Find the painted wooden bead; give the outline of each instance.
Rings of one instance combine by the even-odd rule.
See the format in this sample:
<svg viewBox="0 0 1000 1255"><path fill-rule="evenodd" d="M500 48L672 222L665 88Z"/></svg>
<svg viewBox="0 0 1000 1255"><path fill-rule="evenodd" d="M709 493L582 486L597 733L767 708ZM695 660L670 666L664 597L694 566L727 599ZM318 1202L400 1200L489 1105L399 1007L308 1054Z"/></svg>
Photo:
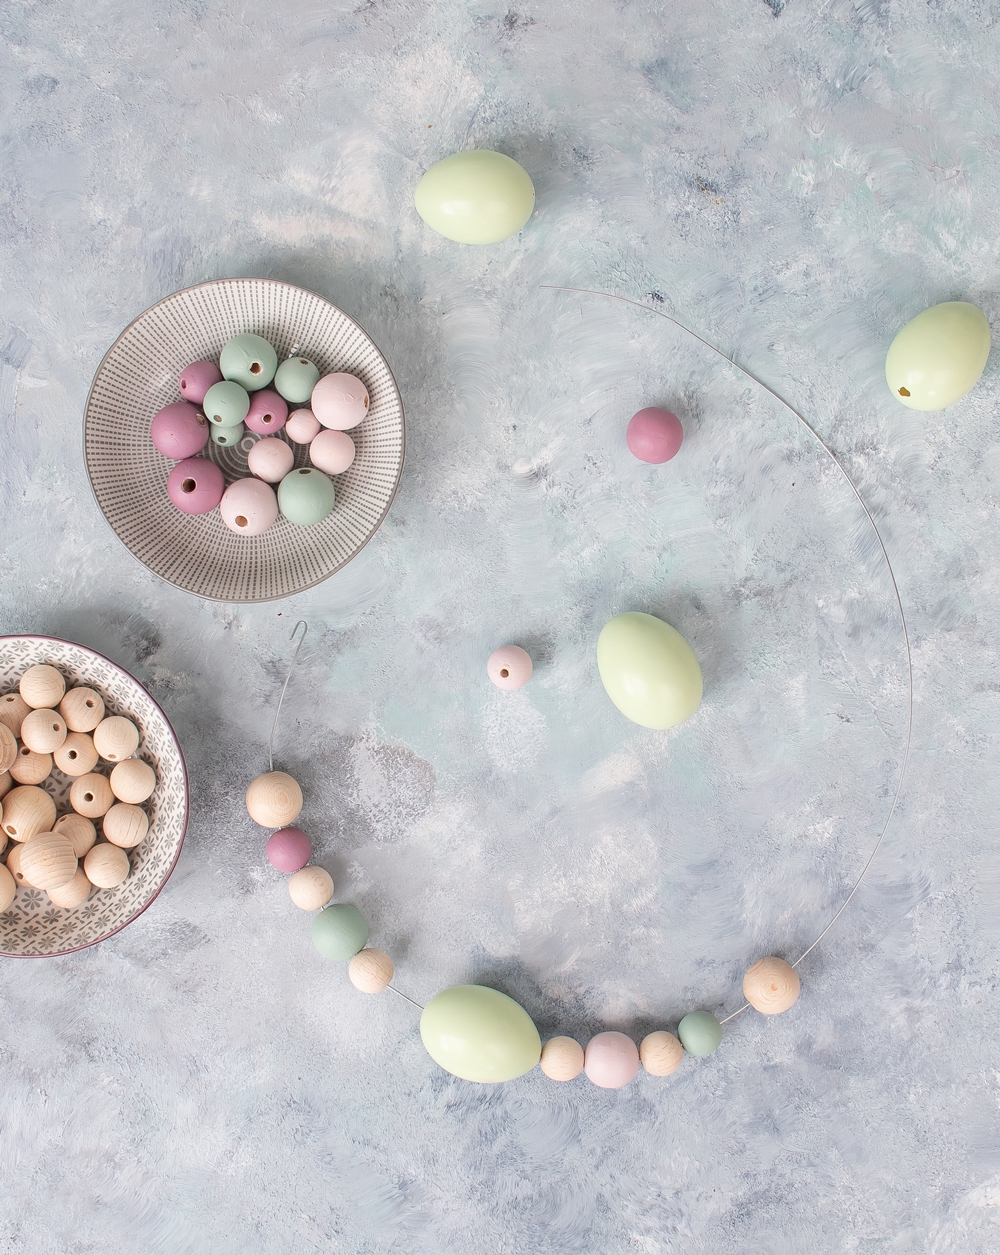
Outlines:
<svg viewBox="0 0 1000 1255"><path fill-rule="evenodd" d="M670 411L657 407L648 407L635 414L629 422L626 433L626 442L629 449L636 458L652 464L661 464L673 458L680 448L683 440L683 429L679 419Z"/></svg>
<svg viewBox="0 0 1000 1255"><path fill-rule="evenodd" d="M210 424L221 427L232 427L243 423L249 410L250 400L248 391L237 382L224 381L212 386L207 392L203 402L203 411Z"/></svg>
<svg viewBox="0 0 1000 1255"><path fill-rule="evenodd" d="M128 876L130 869L129 859L125 850L111 843L103 843L94 846L86 855L84 861L84 870L91 883L99 888L112 888L122 883Z"/></svg>
<svg viewBox="0 0 1000 1255"><path fill-rule="evenodd" d="M234 481L227 489L220 502L220 511L224 524L232 531L239 535L252 536L260 535L273 525L277 518L278 504L274 490L260 479L250 477Z"/></svg>
<svg viewBox="0 0 1000 1255"><path fill-rule="evenodd" d="M209 388L223 379L222 373L217 364L211 361L198 361L186 367L179 377L179 388L185 400L200 406Z"/></svg>
<svg viewBox="0 0 1000 1255"><path fill-rule="evenodd" d="M706 1011L695 1011L683 1017L678 1026L678 1036L682 1045L687 1052L698 1057L706 1056L714 1052L722 1041L722 1026L714 1015Z"/></svg>
<svg viewBox="0 0 1000 1255"><path fill-rule="evenodd" d="M73 846L74 852L78 860L83 858L88 851L96 844L96 828L92 821L77 813L63 815L53 823L52 830L68 838Z"/></svg>
<svg viewBox="0 0 1000 1255"><path fill-rule="evenodd" d="M105 776L95 773L89 773L74 780L70 790L70 804L77 813L89 819L94 819L104 816L115 802L115 798L108 780Z"/></svg>
<svg viewBox="0 0 1000 1255"><path fill-rule="evenodd" d="M311 938L316 949L326 958L332 961L348 961L365 946L369 932L368 925L362 914L352 904L340 903L325 907L314 916L311 927Z"/></svg>
<svg viewBox="0 0 1000 1255"><path fill-rule="evenodd" d="M85 902L88 898L93 887L83 868L79 866L74 876L66 885L56 888L50 888L47 892L52 905L62 909L73 909Z"/></svg>
<svg viewBox="0 0 1000 1255"><path fill-rule="evenodd" d="M48 793L36 786L20 786L11 790L3 800L3 829L7 836L19 842L28 841L38 833L51 831L56 815L55 803Z"/></svg>
<svg viewBox="0 0 1000 1255"><path fill-rule="evenodd" d="M364 993L373 994L382 991L390 982L394 974L394 966L390 957L382 950L375 948L365 948L351 958L348 967L348 976L355 988Z"/></svg>
<svg viewBox="0 0 1000 1255"><path fill-rule="evenodd" d="M269 839L266 846L266 855L270 863L276 870L287 873L293 873L306 866L312 854L311 843L307 835L300 828L288 827L275 832Z"/></svg>
<svg viewBox="0 0 1000 1255"><path fill-rule="evenodd" d="M216 464L201 457L193 457L177 464L167 477L166 485L169 498L178 509L187 514L198 515L209 513L217 507L224 491L225 483L223 472Z"/></svg>
<svg viewBox="0 0 1000 1255"><path fill-rule="evenodd" d="M20 858L20 867L25 877L34 887L46 890L52 888L57 889L72 880L77 870L77 860L72 844L66 836L53 832L39 833L24 844Z"/></svg>
<svg viewBox="0 0 1000 1255"><path fill-rule="evenodd" d="M285 400L273 390L266 389L253 394L250 399L250 406L244 421L249 430L259 435L272 436L285 426L288 415L288 406Z"/></svg>
<svg viewBox="0 0 1000 1255"><path fill-rule="evenodd" d="M38 708L29 712L22 724L21 731L21 740L31 750L41 754L51 754L63 744L67 737L68 729L62 717L53 709Z"/></svg>
<svg viewBox="0 0 1000 1255"><path fill-rule="evenodd" d="M65 774L74 778L92 771L98 761L99 756L90 736L81 732L70 732L64 742L53 754L53 761L56 767Z"/></svg>
<svg viewBox="0 0 1000 1255"><path fill-rule="evenodd" d="M303 801L301 790L297 782L285 772L271 771L258 776L248 787L246 795L246 806L251 818L262 827L271 828L285 827L293 822L301 812Z"/></svg>
<svg viewBox="0 0 1000 1255"><path fill-rule="evenodd" d="M783 959L774 956L760 959L747 970L743 982L743 993L747 1002L762 1014L769 1015L779 1014L789 1009L798 999L800 992L800 980L794 968Z"/></svg>
<svg viewBox="0 0 1000 1255"><path fill-rule="evenodd" d="M321 430L321 425L310 409L297 409L289 416L285 429L287 437L299 444L309 444Z"/></svg>
<svg viewBox="0 0 1000 1255"><path fill-rule="evenodd" d="M24 718L29 712L31 708L18 693L8 693L0 697L0 723L17 735Z"/></svg>
<svg viewBox="0 0 1000 1255"><path fill-rule="evenodd" d="M15 843L8 852L6 863L7 869L14 879L16 886L30 885L20 868L20 858L26 843Z"/></svg>
<svg viewBox="0 0 1000 1255"><path fill-rule="evenodd" d="M370 404L368 391L362 381L355 376L344 372L335 372L325 376L316 383L311 395L310 407L317 420L325 427L345 431L353 429L366 417Z"/></svg>
<svg viewBox="0 0 1000 1255"><path fill-rule="evenodd" d="M288 521L299 526L312 526L326 518L333 509L336 497L334 485L326 475L314 468L299 468L291 472L282 479L278 489L278 501L281 512Z"/></svg>
<svg viewBox="0 0 1000 1255"><path fill-rule="evenodd" d="M540 1060L541 1070L548 1078L558 1082L566 1082L576 1078L583 1071L585 1059L584 1049L575 1039L565 1036L557 1036L547 1041L542 1048Z"/></svg>
<svg viewBox="0 0 1000 1255"><path fill-rule="evenodd" d="M248 455L248 468L252 474L269 483L277 483L292 469L294 462L294 455L287 441L275 438L267 438L258 441Z"/></svg>
<svg viewBox="0 0 1000 1255"><path fill-rule="evenodd" d="M633 1040L620 1032L610 1031L598 1034L589 1041L585 1054L585 1071L590 1081L601 1088L618 1089L629 1083L636 1076L639 1066L639 1053Z"/></svg>
<svg viewBox="0 0 1000 1255"><path fill-rule="evenodd" d="M145 812L138 806L119 802L108 810L103 819L103 833L107 840L114 845L127 849L134 848L144 839L148 831L149 822Z"/></svg>
<svg viewBox="0 0 1000 1255"><path fill-rule="evenodd" d="M288 884L288 893L293 903L301 909L309 911L317 910L325 906L333 895L334 885L332 878L324 868L309 865L294 873L290 878Z"/></svg>
<svg viewBox="0 0 1000 1255"><path fill-rule="evenodd" d="M527 683L532 673L533 665L529 654L521 647L514 645L506 645L494 650L487 661L487 670L490 680L498 687L505 690L518 690Z"/></svg>
<svg viewBox="0 0 1000 1255"><path fill-rule="evenodd" d="M203 449L209 438L209 425L204 415L196 405L181 401L169 405L160 410L153 418L150 429L150 438L156 449L166 458L178 461L194 456Z"/></svg>
<svg viewBox="0 0 1000 1255"><path fill-rule="evenodd" d="M6 911L13 901L17 890L17 884L8 868L0 864L0 912Z"/></svg>
<svg viewBox="0 0 1000 1255"><path fill-rule="evenodd" d="M329 475L337 475L346 471L354 462L356 451L353 440L346 432L330 429L320 432L312 441L309 447L309 457L314 466Z"/></svg>
<svg viewBox="0 0 1000 1255"><path fill-rule="evenodd" d="M7 773L17 757L18 751L17 739L13 731L4 724L0 724L0 771Z"/></svg>
<svg viewBox="0 0 1000 1255"><path fill-rule="evenodd" d="M12 777L19 783L25 785L37 785L42 783L51 773L53 762L52 757L48 754L39 754L22 745L18 751L17 755L9 770Z"/></svg>
<svg viewBox="0 0 1000 1255"><path fill-rule="evenodd" d="M53 708L57 707L65 692L66 685L63 676L56 668L46 664L39 664L31 667L22 675L19 684L19 692L21 697L28 706L34 708Z"/></svg>
<svg viewBox="0 0 1000 1255"><path fill-rule="evenodd" d="M225 379L235 381L249 391L255 391L267 386L273 380L277 367L277 355L271 344L262 337L254 333L242 333L230 339L224 346L220 354L219 365Z"/></svg>
<svg viewBox="0 0 1000 1255"><path fill-rule="evenodd" d="M140 738L139 731L134 722L122 716L113 716L103 720L95 729L93 735L94 745L101 757L107 760L116 762L129 758L137 749Z"/></svg>
<svg viewBox="0 0 1000 1255"><path fill-rule="evenodd" d="M274 387L289 404L301 405L309 401L312 391L321 376L318 368L308 359L301 357L292 357L279 364L274 377Z"/></svg>
<svg viewBox="0 0 1000 1255"><path fill-rule="evenodd" d="M683 1062L684 1050L677 1037L667 1031L657 1031L647 1035L640 1044L639 1052L642 1065L646 1072L655 1076L666 1076L676 1071Z"/></svg>
<svg viewBox="0 0 1000 1255"><path fill-rule="evenodd" d="M68 690L59 705L59 712L63 717L69 730L73 732L91 733L104 718L105 710L103 699L94 689L84 686L79 686Z"/></svg>
<svg viewBox="0 0 1000 1255"><path fill-rule="evenodd" d="M131 804L138 804L148 800L156 786L156 773L150 765L138 758L130 758L118 763L113 769L110 776L110 783L112 790L119 801Z"/></svg>
<svg viewBox="0 0 1000 1255"><path fill-rule="evenodd" d="M225 447L231 447L239 444L245 434L244 424L240 423L231 426L223 427L212 425L211 430L211 439L214 444Z"/></svg>

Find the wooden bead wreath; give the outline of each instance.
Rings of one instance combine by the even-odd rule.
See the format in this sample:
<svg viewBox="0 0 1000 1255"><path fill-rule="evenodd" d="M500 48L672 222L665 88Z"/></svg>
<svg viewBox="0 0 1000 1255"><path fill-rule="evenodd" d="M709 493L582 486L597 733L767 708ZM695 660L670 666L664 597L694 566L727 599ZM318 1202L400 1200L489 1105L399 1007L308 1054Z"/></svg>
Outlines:
<svg viewBox="0 0 1000 1255"><path fill-rule="evenodd" d="M267 859L279 870L291 873L287 888L294 904L313 912L312 942L325 958L347 962L349 979L358 990L370 994L389 989L421 1010L420 1032L425 1048L438 1065L459 1078L482 1083L512 1080L539 1065L544 1075L557 1082L571 1081L583 1072L597 1086L613 1090L628 1084L642 1067L650 1076L669 1076L681 1067L685 1053L700 1058L715 1052L722 1040L724 1026L750 1008L769 1016L785 1012L799 999L800 978L796 969L835 925L860 887L881 846L900 797L911 744L913 716L912 656L906 621L894 571L878 526L849 473L812 425L783 398L724 353L663 312L610 293L559 287L551 290L586 293L617 300L662 317L719 356L781 404L802 425L841 473L868 520L887 568L902 631L908 682L907 730L896 789L877 842L848 895L817 938L791 963L777 955L760 958L745 972L742 988L745 1003L722 1021L705 1009L692 1010L680 1020L675 1034L664 1029L649 1033L639 1045L621 1031L600 1032L584 1048L573 1038L558 1035L542 1043L534 1023L517 1002L498 991L479 985L454 986L436 995L423 1007L391 984L395 969L388 953L368 946L368 923L351 903L331 903L335 883L324 869L309 865L311 845L304 832L291 826L300 814L304 800L299 785L288 773L273 770L273 743L278 717L294 664L309 628L303 620L296 624L291 639L303 628L279 698L269 744L269 770L252 781L246 792L247 811L257 824L275 830L267 843ZM499 688L519 688L531 677L531 658L518 646L502 646L487 662L488 675Z"/></svg>

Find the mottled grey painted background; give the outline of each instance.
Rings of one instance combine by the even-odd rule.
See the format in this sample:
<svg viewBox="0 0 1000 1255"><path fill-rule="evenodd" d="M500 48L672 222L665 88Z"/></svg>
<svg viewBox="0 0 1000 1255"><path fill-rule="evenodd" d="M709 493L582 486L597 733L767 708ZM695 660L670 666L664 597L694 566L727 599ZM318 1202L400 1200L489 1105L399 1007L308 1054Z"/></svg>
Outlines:
<svg viewBox="0 0 1000 1255"><path fill-rule="evenodd" d="M188 753L194 812L181 864L150 912L110 943L65 959L0 964L0 1248L19 1255L596 1252L602 1255L992 1252L1000 1246L1000 1058L995 968L1000 932L998 371L993 359L975 393L946 412L920 415L896 405L880 378L886 346L902 323L932 302L968 297L1000 321L1000 7L982 0L762 0L536 3L262 0L9 0L2 6L0 308L3 517L2 628L63 635L101 649L137 674L166 708ZM94 506L80 456L82 407L98 360L128 320L177 287L224 275L269 275L316 289L362 321L393 364L408 412L408 465L384 528L351 566L306 597L252 608L202 604L156 581L122 548ZM905 729L904 657L884 567L845 484L784 410L662 319L600 298L543 291L543 283L607 289L677 314L801 407L846 461L883 526L912 626L916 690L914 752L902 806L868 882L831 938L804 964L802 1000L787 1017L737 1019L715 1057L613 1093L532 1075L490 1090L450 1079L422 1053L413 1008L388 994L368 1000L317 955L240 799L259 769L296 618L310 623L276 750L303 783L318 856L397 961L399 986L420 1002L451 981L489 981L523 1001L544 1033L663 1027L694 1007L734 1010L748 961L808 945L852 883L886 815ZM666 736L625 723L596 680L593 643L605 618L622 609L652 609L684 631L704 663L707 699L695 720ZM476 144L510 152L536 180L537 212L517 240L470 249L431 235L411 210L412 187L430 162ZM675 463L651 469L626 454L622 429L633 410L659 401L681 414L688 438ZM506 696L485 682L485 656L506 640L525 644L537 661L530 687Z"/></svg>

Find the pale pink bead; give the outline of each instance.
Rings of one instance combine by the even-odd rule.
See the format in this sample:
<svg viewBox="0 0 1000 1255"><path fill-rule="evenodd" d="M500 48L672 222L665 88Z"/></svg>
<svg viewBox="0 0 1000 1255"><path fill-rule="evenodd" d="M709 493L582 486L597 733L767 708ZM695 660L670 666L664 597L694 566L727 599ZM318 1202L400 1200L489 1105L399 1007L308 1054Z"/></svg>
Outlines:
<svg viewBox="0 0 1000 1255"><path fill-rule="evenodd" d="M607 1031L592 1037L586 1048L584 1069L591 1082L602 1088L617 1089L629 1083L636 1076L639 1066L639 1052L633 1040L621 1032Z"/></svg>
<svg viewBox="0 0 1000 1255"><path fill-rule="evenodd" d="M679 419L670 411L657 407L648 407L636 413L629 422L626 434L626 442L630 450L638 459L655 464L660 464L674 457L679 450L683 440L683 429Z"/></svg>
<svg viewBox="0 0 1000 1255"><path fill-rule="evenodd" d="M249 410L244 421L247 428L254 433L264 435L272 435L285 425L288 414L288 405L277 392L269 389L264 389L251 394Z"/></svg>
<svg viewBox="0 0 1000 1255"><path fill-rule="evenodd" d="M330 475L341 474L349 468L355 459L355 443L345 431L328 429L320 432L311 442L309 448L309 456L314 466Z"/></svg>
<svg viewBox="0 0 1000 1255"><path fill-rule="evenodd" d="M270 437L258 441L248 454L248 468L252 474L269 483L277 483L291 470L294 462L294 455L289 445L281 439Z"/></svg>
<svg viewBox="0 0 1000 1255"><path fill-rule="evenodd" d="M287 436L296 443L309 444L322 428L310 409L296 409L288 418L285 429Z"/></svg>
<svg viewBox="0 0 1000 1255"><path fill-rule="evenodd" d="M259 479L247 478L235 482L227 488L220 501L220 512L227 527L238 534L250 536L261 534L275 522L278 512L277 498L273 489Z"/></svg>
<svg viewBox="0 0 1000 1255"><path fill-rule="evenodd" d="M496 686L505 690L515 690L524 686L532 675L533 665L530 656L523 648L515 645L505 645L495 650L490 656L487 662L487 669L489 677Z"/></svg>
<svg viewBox="0 0 1000 1255"><path fill-rule="evenodd" d="M353 375L343 372L336 372L325 376L318 381L312 392L310 406L315 416L324 427L347 431L358 425L367 416L369 405L369 395L363 382Z"/></svg>

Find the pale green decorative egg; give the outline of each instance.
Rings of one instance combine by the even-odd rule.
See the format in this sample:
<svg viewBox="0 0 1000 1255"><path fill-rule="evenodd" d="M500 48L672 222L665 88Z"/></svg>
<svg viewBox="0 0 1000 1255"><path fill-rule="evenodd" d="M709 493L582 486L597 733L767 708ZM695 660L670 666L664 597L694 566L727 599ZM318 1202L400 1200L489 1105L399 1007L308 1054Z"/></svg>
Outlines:
<svg viewBox="0 0 1000 1255"><path fill-rule="evenodd" d="M660 619L642 612L629 612L617 616L606 624L598 639L597 658L601 679L610 698L626 717L643 726L656 729L670 728L684 722L697 710L702 698L703 684L700 666L690 647L678 631Z"/></svg>
<svg viewBox="0 0 1000 1255"><path fill-rule="evenodd" d="M982 311L973 304L962 301L950 301L927 308L903 327L890 346L885 363L886 380L895 397L906 406L921 411L939 410L956 402L968 393L978 381L985 367L991 344L990 327Z"/></svg>
<svg viewBox="0 0 1000 1255"><path fill-rule="evenodd" d="M446 989L432 998L422 1012L420 1023L421 1038L430 1057L449 1073L466 1080L482 1083L495 1083L513 1079L529 1071L539 1062L542 1044L537 1029L528 1015L515 1001L498 991L478 985L461 985Z"/></svg>
<svg viewBox="0 0 1000 1255"><path fill-rule="evenodd" d="M418 184L414 196L415 207L427 225L446 238L466 244L487 244L501 241L519 232L532 214L535 198L533 184L528 174L517 162L503 154L488 150L470 150L454 154L438 162L427 171Z"/></svg>

